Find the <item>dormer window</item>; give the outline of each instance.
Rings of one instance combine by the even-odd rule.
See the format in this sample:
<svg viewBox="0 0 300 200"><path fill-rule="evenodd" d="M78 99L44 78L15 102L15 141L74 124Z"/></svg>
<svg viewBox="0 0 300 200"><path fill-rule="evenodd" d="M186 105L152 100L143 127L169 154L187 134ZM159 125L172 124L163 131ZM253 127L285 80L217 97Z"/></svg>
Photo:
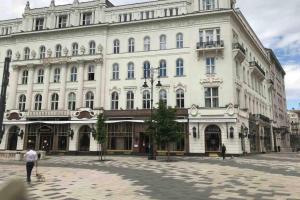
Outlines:
<svg viewBox="0 0 300 200"><path fill-rule="evenodd" d="M215 0L203 0L203 10L211 10L215 9Z"/></svg>
<svg viewBox="0 0 300 200"><path fill-rule="evenodd" d="M59 16L58 28L66 28L67 26L67 15L61 15L63 16Z"/></svg>
<svg viewBox="0 0 300 200"><path fill-rule="evenodd" d="M35 29L36 31L43 30L44 20L44 18L37 18L35 22Z"/></svg>
<svg viewBox="0 0 300 200"><path fill-rule="evenodd" d="M92 21L92 13L90 12L86 13L83 13L82 24L83 25L90 25Z"/></svg>

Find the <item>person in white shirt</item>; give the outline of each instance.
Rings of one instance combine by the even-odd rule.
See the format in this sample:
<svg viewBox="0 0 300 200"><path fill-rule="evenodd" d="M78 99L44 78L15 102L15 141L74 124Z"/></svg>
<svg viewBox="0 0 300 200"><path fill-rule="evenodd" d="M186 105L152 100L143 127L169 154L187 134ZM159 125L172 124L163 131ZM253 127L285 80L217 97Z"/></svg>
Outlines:
<svg viewBox="0 0 300 200"><path fill-rule="evenodd" d="M30 183L31 181L31 173L33 169L34 165L38 158L37 152L33 150L31 149L33 148L29 148L25 155L24 155L26 162L27 179L27 182Z"/></svg>

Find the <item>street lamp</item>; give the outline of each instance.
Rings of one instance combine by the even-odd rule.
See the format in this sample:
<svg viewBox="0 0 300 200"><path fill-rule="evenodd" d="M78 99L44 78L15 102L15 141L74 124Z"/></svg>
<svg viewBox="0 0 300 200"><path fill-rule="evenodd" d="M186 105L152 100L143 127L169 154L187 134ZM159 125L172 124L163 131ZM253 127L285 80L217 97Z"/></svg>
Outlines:
<svg viewBox="0 0 300 200"><path fill-rule="evenodd" d="M150 109L151 113L150 114L150 131L151 131L149 139L148 152L148 160L155 160L156 158L154 150L154 141L153 134L154 136L153 127L153 97L154 83L156 79L154 79L154 74L159 72L159 69L161 68L150 68L150 76L146 76L146 74L144 75L145 81L142 87L146 89L146 88L150 88L149 87L147 83L147 79L151 80L150 81L151 87L150 86L151 91L150 96L151 100L149 101L151 102ZM162 87L161 81L159 79L156 86L157 87ZM159 78L159 76L157 77Z"/></svg>

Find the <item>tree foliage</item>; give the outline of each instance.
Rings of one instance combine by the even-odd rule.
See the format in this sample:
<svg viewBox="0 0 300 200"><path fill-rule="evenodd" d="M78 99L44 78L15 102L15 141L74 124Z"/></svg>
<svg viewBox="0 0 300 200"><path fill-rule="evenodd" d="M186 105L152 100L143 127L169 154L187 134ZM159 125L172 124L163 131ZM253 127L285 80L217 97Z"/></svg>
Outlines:
<svg viewBox="0 0 300 200"><path fill-rule="evenodd" d="M103 158L104 150L107 139L107 135L105 122L105 118L103 114L99 114L97 118L96 129L96 140L99 146L100 156L101 154L101 161Z"/></svg>

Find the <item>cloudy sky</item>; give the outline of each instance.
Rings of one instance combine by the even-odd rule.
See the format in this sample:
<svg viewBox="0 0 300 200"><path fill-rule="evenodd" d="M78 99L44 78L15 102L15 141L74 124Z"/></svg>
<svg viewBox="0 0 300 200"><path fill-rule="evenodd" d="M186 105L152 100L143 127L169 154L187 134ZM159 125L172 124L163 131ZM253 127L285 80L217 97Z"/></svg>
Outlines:
<svg viewBox="0 0 300 200"><path fill-rule="evenodd" d="M300 7L300 0L237 0L238 6L242 11L255 31L266 47L274 49L275 52L287 73L286 78L286 87L288 104L288 108L300 108L300 21L300 12L296 9ZM0 15L0 20L21 17L27 0L1 0ZM49 6L51 0L30 0L31 7ZM122 4L141 2L147 0L111 0L111 2L117 5ZM74 0L56 0L56 4L63 4L72 3ZM80 0L81 2L90 0Z"/></svg>

